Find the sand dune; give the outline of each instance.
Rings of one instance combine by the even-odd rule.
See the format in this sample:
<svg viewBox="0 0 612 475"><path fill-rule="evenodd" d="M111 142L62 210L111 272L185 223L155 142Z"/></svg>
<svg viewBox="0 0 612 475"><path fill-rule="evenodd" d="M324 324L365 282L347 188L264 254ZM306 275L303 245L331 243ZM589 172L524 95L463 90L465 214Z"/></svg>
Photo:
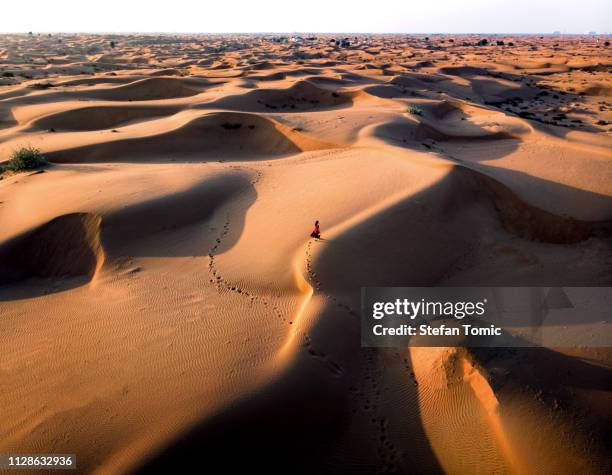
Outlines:
<svg viewBox="0 0 612 475"><path fill-rule="evenodd" d="M135 256L152 254L173 255L202 255L206 253L206 249L201 248L201 240L197 235L193 236L193 244L186 239L186 229L207 221L222 206L249 188L250 183L242 174L231 174L215 176L180 192L162 196L156 199L136 204L106 214L103 219L101 237L103 245L112 258L119 258L127 254ZM184 234L179 244L168 239L168 234ZM195 202L201 203L198 207L191 206Z"/></svg>
<svg viewBox="0 0 612 475"><path fill-rule="evenodd" d="M499 36L505 45L475 46L480 38L468 36L350 36L351 47L341 47L328 36L290 41L266 35L135 35L0 36L0 60L5 71L0 88L0 163L21 146L38 147L51 163L39 171L0 173L0 376L4 390L0 392L0 453L76 452L79 473L169 473L190 462L212 472L267 470L288 473L610 473L612 352L588 344L599 323L586 319L584 348L361 348L359 319L362 286L604 286L612 284L612 156L609 57L597 37ZM323 240L308 238L314 220L321 220Z"/></svg>
<svg viewBox="0 0 612 475"><path fill-rule="evenodd" d="M103 84L128 84L143 78L139 76L109 76L108 75L101 77L92 77L71 79L58 81L55 85L59 86L85 86Z"/></svg>
<svg viewBox="0 0 612 475"><path fill-rule="evenodd" d="M178 112L179 108L165 107L144 107L93 106L76 109L72 109L57 113L44 116L31 122L28 128L33 131L54 129L56 131L81 131L107 129L124 125L131 122L145 119L162 117L168 115Z"/></svg>
<svg viewBox="0 0 612 475"><path fill-rule="evenodd" d="M75 213L60 216L24 235L18 237L4 244L0 252L2 256L0 261L4 267L1 271L2 283L6 283L16 279L20 280L31 277L64 277L85 276L92 278L96 270L103 263L103 257L99 233L100 218L92 214L82 213Z"/></svg>
<svg viewBox="0 0 612 475"><path fill-rule="evenodd" d="M341 106L350 106L358 93L352 92L337 92L317 86L308 81L300 81L285 89L264 89L252 91L244 95L227 97L205 105L209 107L258 112L271 112L276 111L283 112L313 110L323 108L331 108Z"/></svg>
<svg viewBox="0 0 612 475"><path fill-rule="evenodd" d="M121 101L144 101L187 97L199 94L208 84L202 80L198 81L174 78L158 77L139 80L123 85L96 91L79 92L74 95L100 100Z"/></svg>
<svg viewBox="0 0 612 475"><path fill-rule="evenodd" d="M334 147L333 145L310 138L292 130L272 120L259 115L230 112L208 113L170 131L148 136L118 140L48 153L49 158L55 163L104 161L159 160L168 160L189 156L193 159L235 158L233 159L282 156L310 150L315 150Z"/></svg>

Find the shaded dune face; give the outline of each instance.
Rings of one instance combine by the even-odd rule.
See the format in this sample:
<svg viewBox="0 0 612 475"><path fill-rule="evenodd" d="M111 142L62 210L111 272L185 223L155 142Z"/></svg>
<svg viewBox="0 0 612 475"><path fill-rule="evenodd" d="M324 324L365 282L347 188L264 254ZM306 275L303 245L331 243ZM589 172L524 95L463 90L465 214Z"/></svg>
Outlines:
<svg viewBox="0 0 612 475"><path fill-rule="evenodd" d="M509 145L515 146L520 140L509 132L505 131L492 131L481 128L475 125L469 125L461 128L445 127L441 124L424 119L414 120L399 119L392 122L386 123L376 126L372 132L374 136L394 144L406 146L418 146L428 140L443 142L456 142L467 141L471 142L480 141L507 141Z"/></svg>
<svg viewBox="0 0 612 475"><path fill-rule="evenodd" d="M115 77L105 77L73 80L49 86L44 83L40 86L31 85L0 95L0 99L12 99L14 104L30 104L34 101L42 103L47 102L71 100L84 100L126 102L153 101L186 98L200 94L213 84L206 79L198 78L152 77L131 76L127 78ZM75 90L66 90L63 86L70 87L96 86L91 88L87 87ZM27 96L34 91L41 92L33 97ZM114 83L119 83L119 85L110 85Z"/></svg>
<svg viewBox="0 0 612 475"><path fill-rule="evenodd" d="M440 280L451 264L468 250L488 223L493 222L494 212L487 199L473 185L472 179L461 172L454 170L440 181L409 199L392 206L347 230L323 248L314 265L324 287L329 291L340 292L344 289L356 288L360 286L433 285ZM359 268L350 273L342 272L360 249L369 249L362 257Z"/></svg>
<svg viewBox="0 0 612 475"><path fill-rule="evenodd" d="M438 141L463 141L467 140L474 141L480 141L517 139L516 137L507 131L502 131L492 132L477 126L469 127L463 127L463 130L459 129L445 128L439 127L438 124L421 121L417 126L412 137L416 140L432 139Z"/></svg>
<svg viewBox="0 0 612 475"><path fill-rule="evenodd" d="M390 84L407 88L413 88L417 89L422 88L431 88L446 80L444 76L437 74L409 73L403 73L403 74L394 76L389 82Z"/></svg>
<svg viewBox="0 0 612 475"><path fill-rule="evenodd" d="M16 125L17 125L17 122L14 118L12 113L9 108L5 109L6 108L0 108L0 129L12 127Z"/></svg>
<svg viewBox="0 0 612 475"><path fill-rule="evenodd" d="M323 88L327 87L332 88L351 86L360 83L359 79L351 80L350 76L338 78L334 77L328 77L324 76L316 77L317 76L310 78L309 77L308 82L319 86Z"/></svg>
<svg viewBox="0 0 612 475"><path fill-rule="evenodd" d="M0 283L9 283L32 277L85 277L91 279L103 261L103 253L100 243L100 228L101 218L97 215L86 213L74 213L60 216L27 233L17 237L6 243L0 249Z"/></svg>
<svg viewBox="0 0 612 475"><path fill-rule="evenodd" d="M283 72L278 72L274 73L261 75L249 75L248 78L252 80L261 81L273 81L282 80L286 78L286 74Z"/></svg>
<svg viewBox="0 0 612 475"><path fill-rule="evenodd" d="M87 283L106 265L123 262L125 255L143 257L149 256L161 257L200 256L208 252L208 245L202 227L213 214L232 200L239 197L246 203L254 201L256 195L246 174L234 172L211 177L185 190L140 202L102 215L87 213L72 213L59 216L4 243L0 248L0 285L15 283L33 277L59 279L79 277L85 279L73 282L71 286ZM44 290L35 283L28 288L28 296L42 295ZM217 250L221 251L232 244L228 238ZM238 228L242 223L237 219L233 227Z"/></svg>
<svg viewBox="0 0 612 475"><path fill-rule="evenodd" d="M520 237L536 241L557 244L571 244L583 241L595 233L609 234L610 222L592 223L575 219L558 216L524 202L510 189L498 181L477 172L471 172L477 182L481 185L493 202L503 226L507 231Z"/></svg>
<svg viewBox="0 0 612 475"><path fill-rule="evenodd" d="M461 120L472 113L476 114L481 113L492 113L490 111L463 103L446 100L436 103L431 107L427 108L432 116L436 119L446 121L452 121Z"/></svg>
<svg viewBox="0 0 612 475"><path fill-rule="evenodd" d="M255 70L268 70L273 69L278 66L283 64L276 64L269 61L260 61L262 62L257 62L254 64L246 68L246 69Z"/></svg>
<svg viewBox="0 0 612 475"><path fill-rule="evenodd" d="M139 76L128 76L124 77L116 76L105 76L103 77L93 77L74 79L67 80L63 81L60 81L56 84L59 86L87 86L103 84L106 85L123 85L127 84L132 83L143 78Z"/></svg>
<svg viewBox="0 0 612 475"><path fill-rule="evenodd" d="M397 87L393 85L374 85L372 86L367 86L362 90L372 96L374 96L383 99L389 99L404 98L408 96L413 97L425 97L419 92L417 92L419 88L412 88L408 90L402 87Z"/></svg>
<svg viewBox="0 0 612 475"><path fill-rule="evenodd" d="M439 72L443 74L454 76L468 77L475 76L487 76L490 74L487 69L469 66L461 66L457 67L443 67L439 69Z"/></svg>
<svg viewBox="0 0 612 475"><path fill-rule="evenodd" d="M598 84L594 84L583 88L580 92L582 94L593 96L612 97L612 87L607 85Z"/></svg>
<svg viewBox="0 0 612 475"><path fill-rule="evenodd" d="M254 112L294 112L310 110L331 108L343 106L350 106L353 102L354 98L363 93L357 92L336 91L315 85L308 80L300 81L286 89L258 89L239 96L230 96L202 106L208 108L219 108L236 109Z"/></svg>
<svg viewBox="0 0 612 475"><path fill-rule="evenodd" d="M169 78L153 77L139 80L123 85L106 89L87 91L79 91L72 93L75 97L93 98L91 99L114 101L140 101L157 100L188 97L199 94L203 89L209 85L205 80L187 80L175 78Z"/></svg>
<svg viewBox="0 0 612 475"><path fill-rule="evenodd" d="M165 76L179 76L182 72L178 69L172 68L168 68L159 70L149 73L148 75L152 77Z"/></svg>
<svg viewBox="0 0 612 475"><path fill-rule="evenodd" d="M31 90L30 88L26 86L22 87L19 87L6 92L1 92L0 95L0 100L4 100L9 99L18 98L23 96L32 91Z"/></svg>
<svg viewBox="0 0 612 475"><path fill-rule="evenodd" d="M225 158L230 157L240 159L281 156L308 150L315 150L332 147L331 145L302 135L272 120L257 115L227 112L208 114L193 120L174 130L147 137L126 139L49 153L49 158L55 162L89 162L98 161L167 160L186 157L197 159Z"/></svg>
<svg viewBox="0 0 612 475"><path fill-rule="evenodd" d="M457 101L421 101L415 112L411 108L403 115L362 130L361 138L374 137L389 144L420 150L427 150L445 155L452 150L461 150L463 146L476 147L487 147L488 153L485 158L490 159L502 157L518 149L533 131L532 127L524 120L517 118L508 118L497 111L481 107L476 107Z"/></svg>
<svg viewBox="0 0 612 475"><path fill-rule="evenodd" d="M99 130L122 126L130 122L167 116L177 112L179 108L165 107L127 107L105 106L92 106L51 114L37 119L30 123L28 129L33 131L42 130L53 129L57 131L80 131Z"/></svg>
<svg viewBox="0 0 612 475"><path fill-rule="evenodd" d="M247 203L254 201L256 195L248 178L242 174L235 172L231 174L224 174L210 178L183 191L144 201L112 212L103 217L101 240L109 261L125 255L136 256L160 256L171 257L204 255L209 250L200 227L216 212L229 202L240 197ZM169 237L173 234L181 235L181 239L177 242ZM232 244L226 240L220 250ZM237 229L239 225L238 219L234 225Z"/></svg>
<svg viewBox="0 0 612 475"><path fill-rule="evenodd" d="M610 221L592 222L557 215L541 209L526 202L510 189L499 181L486 175L460 166L457 172L467 174L472 182L469 186L482 193L494 205L501 224L506 231L519 237L534 241L555 244L574 244L585 240L594 235L610 235Z"/></svg>
<svg viewBox="0 0 612 475"><path fill-rule="evenodd" d="M444 100L421 104L425 117L418 119L424 124L433 129L437 129L441 135L440 140L449 140L461 138L480 139L504 139L515 138L519 139L532 131L531 126L524 120L517 118L509 118L502 113L498 111L468 104L464 102L448 100Z"/></svg>
<svg viewBox="0 0 612 475"><path fill-rule="evenodd" d="M518 237L534 241L557 244L579 243L596 233L610 234L610 223L592 223L558 216L526 203L507 187L490 177L461 166L455 166L441 181L411 198L389 208L337 236L324 247L316 262L317 275L324 276L325 288L339 290L364 286L419 285L434 285L442 279L452 264L475 247L491 230L502 229ZM343 272L359 252L363 253L359 268L349 273ZM368 249L364 256L362 249Z"/></svg>

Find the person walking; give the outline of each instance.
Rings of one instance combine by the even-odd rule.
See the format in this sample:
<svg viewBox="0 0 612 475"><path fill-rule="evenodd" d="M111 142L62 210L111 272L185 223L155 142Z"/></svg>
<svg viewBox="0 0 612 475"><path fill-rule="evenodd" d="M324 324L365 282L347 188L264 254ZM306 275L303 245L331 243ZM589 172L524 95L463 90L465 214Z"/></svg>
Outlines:
<svg viewBox="0 0 612 475"><path fill-rule="evenodd" d="M317 239L320 239L320 231L319 220L315 221L315 222L313 231L312 231L310 236Z"/></svg>

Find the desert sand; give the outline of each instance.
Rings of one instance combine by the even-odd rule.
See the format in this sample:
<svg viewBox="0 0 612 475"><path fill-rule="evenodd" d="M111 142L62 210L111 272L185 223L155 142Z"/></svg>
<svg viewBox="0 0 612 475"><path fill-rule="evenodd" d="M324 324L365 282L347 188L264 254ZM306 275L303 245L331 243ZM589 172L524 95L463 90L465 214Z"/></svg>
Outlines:
<svg viewBox="0 0 612 475"><path fill-rule="evenodd" d="M610 473L612 469L612 350L585 348L482 349L448 348L375 349L359 347L359 311L361 286L507 285L612 286L612 57L603 37L539 36L488 37L488 45L478 46L481 36L349 36L350 46L335 43L345 37L89 35L0 35L0 163L22 146L39 147L51 164L34 172L1 174L0 193L0 453L76 453L79 473L168 473L176 461L195 463L200 472L265 467L289 473ZM314 220L320 220L324 240L309 239Z"/></svg>

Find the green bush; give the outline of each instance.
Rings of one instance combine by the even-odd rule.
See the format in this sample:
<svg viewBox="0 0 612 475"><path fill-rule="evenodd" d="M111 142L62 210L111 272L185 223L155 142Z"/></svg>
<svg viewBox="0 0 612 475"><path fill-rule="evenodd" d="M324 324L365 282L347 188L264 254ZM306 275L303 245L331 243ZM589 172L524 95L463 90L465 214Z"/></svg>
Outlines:
<svg viewBox="0 0 612 475"><path fill-rule="evenodd" d="M22 171L37 168L46 165L48 162L39 149L30 146L19 149L13 152L7 164L7 169L11 171Z"/></svg>
<svg viewBox="0 0 612 475"><path fill-rule="evenodd" d="M408 109L408 113L413 114L411 115L423 116L423 111L417 107L413 106L410 106Z"/></svg>

